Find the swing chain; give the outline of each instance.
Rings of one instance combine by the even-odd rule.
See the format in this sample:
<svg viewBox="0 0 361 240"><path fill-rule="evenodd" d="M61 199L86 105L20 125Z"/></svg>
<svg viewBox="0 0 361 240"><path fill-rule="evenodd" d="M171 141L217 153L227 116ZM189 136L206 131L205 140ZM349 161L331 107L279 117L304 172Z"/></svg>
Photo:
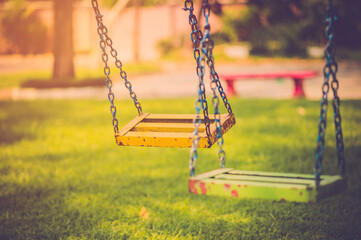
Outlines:
<svg viewBox="0 0 361 240"><path fill-rule="evenodd" d="M228 101L227 97L221 84L217 73L214 66L214 55L213 57L214 42L211 38L210 33L210 29L211 27L209 23L209 18L210 14L211 6L208 1L209 0L205 0L204 2L203 0L203 14L205 18L204 34L202 46L202 50L205 55L207 59L207 64L210 70L211 80L211 86L212 90L216 88L216 86L218 90L226 108L229 114L233 114L232 111L231 107ZM214 94L213 96L216 96L214 91L213 90Z"/></svg>
<svg viewBox="0 0 361 240"><path fill-rule="evenodd" d="M204 30L204 35L202 41L201 40L202 57L206 56L207 60L207 64L210 70L211 80L211 87L213 95L212 101L214 108L214 112L216 131L216 138L219 149L218 156L219 154L220 167L223 168L225 167L225 153L223 149L222 149L224 141L223 139L221 125L219 107L219 98L216 92L216 88L219 86L221 87L219 79L217 74L214 68L214 60L213 53L214 43L210 35L210 26L209 22L210 10L210 5L208 0L204 0L202 8L205 19ZM229 113L233 113L232 112L229 104L226 98L227 105ZM219 85L216 84L219 83Z"/></svg>
<svg viewBox="0 0 361 240"><path fill-rule="evenodd" d="M116 132L117 134L119 130L118 127L118 120L116 117L116 108L114 104L114 98L115 100L114 94L112 91L113 82L110 78L110 69L108 65L108 55L106 52L106 43L104 39L102 20L102 16L99 12L96 1L92 1L93 7L95 12L97 23L97 32L100 38L100 42L99 42L101 50L102 50L102 60L104 63L104 73L106 77L106 85L108 89L108 98L111 104L110 109L113 118L112 122L115 134Z"/></svg>
<svg viewBox="0 0 361 240"><path fill-rule="evenodd" d="M213 49L214 45L210 35L210 25L208 20L210 15L210 5L207 0L204 1L202 5L202 11L205 18L206 19L204 29L205 34L204 36L198 26L198 21L196 17L193 13L194 9L192 0L185 0L184 7L184 11L189 11L189 23L191 27L191 40L193 44L194 51L193 52L197 65L197 74L199 78L198 95L195 106L197 114L193 122L195 128L193 134L193 140L189 168L190 166L190 176L194 176L197 157L197 148L199 140L198 132L198 128L201 122L199 115L201 104L205 118L206 132L209 139L210 135L210 130L206 128L209 127L210 121L208 115L208 109L205 92L204 81L203 81L205 70L205 62L210 69L211 81L211 87L213 94L212 102L215 110L214 111L216 130L216 139L219 146L219 154L218 152L221 167L225 167L225 153L222 148L224 140L223 139L220 119L219 106L219 99L216 93L216 89L218 89L227 110L231 114L233 114L229 102L219 80L219 77L215 70L214 65Z"/></svg>
<svg viewBox="0 0 361 240"><path fill-rule="evenodd" d="M320 178L322 173L322 164L324 149L327 115L328 101L327 97L329 90L329 81L330 77L332 78L331 85L333 92L333 101L334 119L336 135L336 144L338 156L338 164L342 177L345 173L345 165L344 150L343 137L341 123L340 104L340 100L337 93L339 87L339 83L337 79L336 74L338 70L338 66L335 57L334 27L334 23L337 19L334 9L332 5L332 0L329 0L329 4L327 9L326 18L326 24L327 24L325 33L328 40L327 45L325 49L325 55L326 63L323 70L324 78L324 82L322 86L322 95L320 116L319 127L319 131L317 141L316 155L315 164L315 171L316 187L318 187L320 182Z"/></svg>
<svg viewBox="0 0 361 240"><path fill-rule="evenodd" d="M208 104L206 98L205 87L204 83L203 78L205 71L204 64L200 64L205 61L201 56L201 52L199 48L200 43L203 38L202 31L198 27L198 21L196 17L193 12L194 11L193 2L192 0L186 0L184 4L184 9L185 11L189 10L189 23L192 29L191 34L191 42L192 40L194 50L193 51L194 58L197 63L196 69L197 75L199 79L198 90L198 98L196 101L196 106L202 107L206 132L208 139L211 135L210 130L210 123L208 109ZM197 121L198 114L195 120Z"/></svg>
<svg viewBox="0 0 361 240"><path fill-rule="evenodd" d="M133 99L134 104L137 109L139 115L143 114L140 102L138 101L135 93L132 89L132 84L128 81L127 77L127 73L122 69L123 64L117 57L118 53L113 47L113 43L111 39L108 34L108 30L103 23L102 19L103 15L100 13L97 0L92 0L92 4L96 19L97 23L97 31L100 38L100 46L102 50L102 59L105 65L104 71L107 78L106 82L107 88L108 86L109 92L108 97L111 103L111 109L115 110L114 101L114 95L111 90L112 82L109 77L110 73L110 69L107 63L108 59L108 55L106 52L106 46L110 47L110 55L114 58L115 62L115 66L120 70L120 75L124 82L125 87L128 89L130 97ZM114 124L114 119L115 113L113 116L113 126Z"/></svg>
<svg viewBox="0 0 361 240"><path fill-rule="evenodd" d="M200 64L200 62L204 61L204 56L202 59L201 53L199 48L200 42L203 38L203 35L201 31L198 27L198 22L196 17L193 12L194 11L193 2L192 0L186 0L184 4L184 10L189 10L189 23L192 29L191 34L191 40L193 44L193 54L195 59L197 63L196 71L199 79L198 90L197 98L195 104L196 116L193 120L194 129L192 137L193 138L192 145L190 153L190 157L189 166L190 176L195 176L195 166L196 168L198 154L197 149L198 144L200 139L198 130L202 120L200 116L200 110L202 107L204 118L204 122L207 136L210 137L210 122L208 114L208 106L205 93L205 88L203 78L205 70L204 68L204 64Z"/></svg>
<svg viewBox="0 0 361 240"><path fill-rule="evenodd" d="M198 65L200 53L198 46L204 37L201 31L198 26L198 21L195 15L193 14L194 8L193 0L185 0L184 9L182 10L189 11L189 23L191 27L191 40L193 44L194 50L194 57ZM214 45L212 40L212 48L210 54L206 54L207 62L208 67L209 65L211 75L214 80L212 84L216 84L221 97L228 112L228 113L233 114L231 108L224 90L219 80L219 77L214 67L214 58L212 52ZM210 5L207 0L207 3L204 2L202 6L203 14L207 20L210 14ZM208 33L210 29L210 24L204 28L209 28Z"/></svg>
<svg viewBox="0 0 361 240"><path fill-rule="evenodd" d="M195 166L196 168L198 154L197 149L198 144L200 139L198 130L200 125L201 125L202 119L200 118L201 100L198 94L198 97L195 103L196 114L196 118L194 119L193 120L194 129L192 137L193 138L192 145L190 153L190 157L189 166L190 176L194 176L195 174Z"/></svg>
<svg viewBox="0 0 361 240"><path fill-rule="evenodd" d="M327 59L330 64L328 68L329 72L332 77L331 87L334 95L332 103L333 103L334 117L335 128L336 144L337 151L338 157L338 164L340 172L343 177L345 173L345 168L344 147L342 129L341 124L340 103L340 99L338 95L339 83L337 79L336 74L338 70L338 66L335 60L335 56L334 31L333 23L338 20L335 14L335 10L332 6L332 0L329 0L329 7L327 13L328 16L327 19L328 24L329 22L329 26L326 30L326 35L329 35L329 39L332 40L332 43L328 49L327 47L325 52ZM328 70L325 71L328 72Z"/></svg>

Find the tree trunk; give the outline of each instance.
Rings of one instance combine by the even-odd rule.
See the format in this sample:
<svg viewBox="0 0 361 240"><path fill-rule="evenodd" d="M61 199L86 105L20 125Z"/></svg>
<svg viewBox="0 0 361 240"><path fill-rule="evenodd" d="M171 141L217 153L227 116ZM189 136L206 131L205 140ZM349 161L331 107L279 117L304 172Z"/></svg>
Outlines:
<svg viewBox="0 0 361 240"><path fill-rule="evenodd" d="M73 33L72 0L54 0L54 40L53 53L54 57L53 74L53 79L57 80L74 78L74 67L73 58L74 54L73 43Z"/></svg>

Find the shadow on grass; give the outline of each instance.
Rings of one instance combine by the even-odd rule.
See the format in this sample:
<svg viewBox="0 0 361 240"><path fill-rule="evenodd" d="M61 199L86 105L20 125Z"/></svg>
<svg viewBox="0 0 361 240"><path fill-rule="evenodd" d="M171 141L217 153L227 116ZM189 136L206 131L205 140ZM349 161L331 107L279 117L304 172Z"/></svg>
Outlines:
<svg viewBox="0 0 361 240"><path fill-rule="evenodd" d="M35 128L41 127L41 122L48 118L51 113L45 106L40 105L37 107L33 104L26 102L0 102L0 109L2 110L0 114L0 123L1 121L0 129L0 145L9 145L22 140L23 139L33 139L36 135Z"/></svg>
<svg viewBox="0 0 361 240"><path fill-rule="evenodd" d="M25 186L21 185L12 184L12 187L7 184L6 189L13 189L13 191L2 195L0 198L0 210L2 214L2 222L0 226L0 239L57 239L61 236L68 236L72 233L82 231L91 226L91 218L84 216L76 209L68 208L65 202L66 194L69 190L56 186L53 183L49 182L43 186L29 185ZM85 225L78 225L79 220Z"/></svg>
<svg viewBox="0 0 361 240"><path fill-rule="evenodd" d="M3 192L0 198L0 211L3 215L0 227L0 239L49 239L66 238L72 236L94 239L127 239L136 236L140 239L153 236L157 233L161 233L165 236L194 237L198 239L259 239L261 234L263 239L271 239L287 237L301 239L355 239L361 232L356 223L360 222L361 208L358 203L361 196L361 187L359 183L349 192L322 201L316 205L256 200L242 200L230 198L191 195L187 193L186 178L179 173L172 177L170 173L163 177L156 177L141 173L135 174L128 172L123 174L116 173L85 176L76 179L70 178L64 180L50 179L25 185L15 184L6 184L7 192ZM143 206L149 211L150 215L149 219L142 219L139 213Z"/></svg>

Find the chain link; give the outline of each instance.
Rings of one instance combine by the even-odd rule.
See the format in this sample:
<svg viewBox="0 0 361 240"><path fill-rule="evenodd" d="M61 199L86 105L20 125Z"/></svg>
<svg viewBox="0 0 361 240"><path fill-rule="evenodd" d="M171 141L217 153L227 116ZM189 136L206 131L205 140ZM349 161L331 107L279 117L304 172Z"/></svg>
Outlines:
<svg viewBox="0 0 361 240"><path fill-rule="evenodd" d="M195 127L193 134L193 141L189 166L190 170L190 175L194 177L197 158L197 148L199 140L198 129L200 123L200 119L199 115L200 111L200 106L202 106L206 128L206 132L209 139L211 135L209 126L210 122L208 115L208 109L203 78L204 78L205 68L206 63L210 70L211 80L211 87L213 95L212 100L214 108L214 112L216 131L216 140L219 147L219 152L220 166L225 167L225 153L222 148L224 140L223 140L220 117L219 107L219 99L216 92L217 88L228 112L233 115L232 110L225 93L219 80L218 74L215 70L214 65L213 49L214 45L210 35L210 25L208 20L210 15L210 3L206 0L202 5L202 11L205 18L204 36L198 26L198 21L196 17L193 13L194 9L194 5L192 0L185 0L184 6L184 10L189 12L189 23L191 27L191 40L193 44L193 48L194 58L197 64L196 71L199 79L198 92L198 97L196 101L196 109L197 115L193 122Z"/></svg>
<svg viewBox="0 0 361 240"><path fill-rule="evenodd" d="M199 49L200 42L203 38L203 35L201 31L198 27L198 22L196 17L193 12L194 10L193 0L186 0L184 4L184 10L189 12L189 23L191 27L191 42L192 40L194 50L193 51L194 59L196 60L197 64L196 70L199 81L198 86L198 91L197 98L195 103L196 115L195 119L193 119L194 129L192 136L192 140L193 138L190 154L189 168L190 176L195 176L195 166L196 168L198 154L197 149L199 141L199 134L198 130L202 120L200 116L200 110L202 107L204 118L204 122L206 131L208 138L210 135L210 122L208 114L208 106L205 93L205 88L203 80L203 76L205 71L204 64L202 66L201 62L204 62L204 56L203 58Z"/></svg>
<svg viewBox="0 0 361 240"><path fill-rule="evenodd" d="M211 135L210 132L210 123L208 109L208 103L206 99L205 85L204 84L203 78L205 71L204 65L205 60L202 56L199 47L200 43L203 38L202 30L201 32L200 28L199 30L197 17L193 14L194 9L194 5L192 0L186 0L184 4L184 10L189 12L189 23L191 27L191 42L192 40L194 50L193 51L194 59L197 61L196 72L199 79L198 90L198 99L195 101L201 103L201 105L204 117L204 122L207 136L209 139Z"/></svg>
<svg viewBox="0 0 361 240"><path fill-rule="evenodd" d="M222 134L221 122L219 108L219 99L217 94L215 85L215 83L217 87L217 82L219 82L219 78L216 78L217 73L215 72L214 65L214 60L213 53L214 43L210 35L210 26L209 22L210 10L210 5L208 0L204 0L202 8L205 19L204 30L204 35L202 40L200 44L201 46L202 54L203 58L205 55L207 59L207 65L210 69L211 81L211 87L213 95L212 101L214 108L214 114L216 130L216 140L219 147L218 154L221 168L225 167L225 153L223 149L223 144L224 142Z"/></svg>
<svg viewBox="0 0 361 240"><path fill-rule="evenodd" d="M198 26L198 21L196 17L193 13L194 9L194 5L192 0L186 0L183 8L185 11L189 11L189 23L191 27L191 40L193 44L194 50L194 58L197 63L197 68L198 70L198 65L200 53L199 48L198 49L200 43L204 37L201 31ZM228 112L233 115L231 107L228 101L227 97L219 79L219 77L214 67L214 58L212 53L214 45L212 40L212 49L208 49L211 51L206 51L210 54L206 54L207 64L210 70L211 75L217 87L221 97ZM202 7L203 9L203 13L207 22L210 15L210 5L207 0L207 3L204 3ZM210 24L207 25L209 26L205 26L205 30L209 33L210 29ZM209 38L211 41L210 35Z"/></svg>
<svg viewBox="0 0 361 240"><path fill-rule="evenodd" d="M110 53L114 60L115 65L120 71L120 76L124 81L124 86L128 89L130 97L132 98L139 115L142 114L142 110L140 102L138 101L135 93L132 89L132 84L128 81L126 72L122 68L122 62L118 59L118 55L117 51L113 47L113 43L111 39L108 34L108 30L104 24L102 19L103 15L102 16L99 10L98 1L96 0L92 0L92 6L94 11L97 24L97 32L99 36L100 40L100 45L102 52L102 60L105 66L104 68L104 72L106 76L106 85L109 90L108 94L108 98L111 104L111 109L113 117L113 123L114 129L117 134L118 130L118 121L115 116L116 114L116 109L114 105L114 94L112 91L112 86L113 84L110 78L110 69L108 65L108 55L106 51L107 45L110 49Z"/></svg>
<svg viewBox="0 0 361 240"><path fill-rule="evenodd" d="M96 1L92 1L93 8L95 13L97 24L97 32L99 36L100 40L99 44L102 51L102 60L104 63L104 73L106 77L106 85L108 89L108 98L110 102L110 109L112 116L112 122L114 130L114 133L118 133L119 130L118 125L118 120L116 116L116 108L114 104L114 100L115 100L114 94L112 91L113 82L110 78L110 69L108 65L108 55L106 52L106 43L104 39L102 20L102 16L99 11L98 7L98 3Z"/></svg>
<svg viewBox="0 0 361 240"><path fill-rule="evenodd" d="M190 176L194 176L195 174L195 169L197 162L198 155L197 148L199 141L200 138L198 130L202 122L202 120L200 117L201 101L202 100L198 97L195 103L196 115L196 116L193 120L193 124L195 128L192 135L192 140L193 138L190 154L189 168Z"/></svg>
<svg viewBox="0 0 361 240"><path fill-rule="evenodd" d="M330 0L329 3L328 14L329 30L326 30L326 34L328 33L330 37L328 38L332 40L332 44L330 44L329 50L326 54L329 64L330 73L332 78L331 86L333 93L333 99L334 121L335 127L336 145L338 156L338 166L340 170L341 175L344 176L345 174L345 165L344 148L342 128L341 124L340 103L340 99L338 95L339 83L336 76L338 70L338 66L335 57L335 51L334 30L333 25L334 21L337 21L337 18L335 14L335 10L332 4L332 0Z"/></svg>
<svg viewBox="0 0 361 240"><path fill-rule="evenodd" d="M214 44L213 40L211 38L210 34L210 30L211 28L209 22L210 10L210 6L211 7L208 1L204 1L203 5L203 14L205 18L206 19L204 29L205 27L204 35L206 35L202 38L205 39L202 45L204 45L202 49L207 59L207 66L208 66L210 70L211 80L211 85L212 91L216 84L216 86L225 106L226 109L229 114L233 114L231 107L228 101L227 97L219 79L219 77L215 69L215 62L213 54Z"/></svg>
<svg viewBox="0 0 361 240"><path fill-rule="evenodd" d="M331 87L333 91L333 101L334 119L336 135L336 144L338 156L338 164L342 177L345 173L345 168L344 147L341 123L340 106L340 100L337 93L339 87L339 83L336 76L338 70L338 66L335 57L334 27L334 22L338 19L335 15L335 11L332 5L332 0L329 0L326 16L326 37L328 40L325 50L325 55L326 63L323 70L324 80L322 87L322 94L320 116L318 131L317 146L315 153L315 173L316 185L318 188L322 172L322 164L324 149L326 127L328 103L329 82L330 78L332 79L331 83Z"/></svg>

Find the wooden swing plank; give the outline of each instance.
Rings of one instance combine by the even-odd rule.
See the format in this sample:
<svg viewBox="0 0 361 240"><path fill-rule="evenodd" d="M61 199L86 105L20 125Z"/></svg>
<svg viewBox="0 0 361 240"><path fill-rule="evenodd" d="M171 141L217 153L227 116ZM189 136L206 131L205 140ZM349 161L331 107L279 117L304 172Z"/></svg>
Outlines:
<svg viewBox="0 0 361 240"><path fill-rule="evenodd" d="M347 185L346 179L339 176L330 176L326 175L322 176L318 190L316 190L314 176L310 174L277 173L267 172L244 171L227 168L228 169L218 169L190 178L188 182L189 191L194 194L228 196L237 197L241 199L265 199L277 201L307 202L312 203L336 194L346 189Z"/></svg>
<svg viewBox="0 0 361 240"><path fill-rule="evenodd" d="M195 116L194 114L154 114L144 113L135 118L116 134L115 135L117 144L121 146L136 146L159 147L191 147L193 141L192 136L194 129L193 120ZM198 145L199 148L209 148L216 142L216 132L214 116L210 116L210 127L211 133L210 137L207 137L204 124L199 125L199 135L200 139ZM221 126L223 135L235 124L235 118L233 114L221 114ZM202 122L204 117L201 116Z"/></svg>
<svg viewBox="0 0 361 240"><path fill-rule="evenodd" d="M141 122L135 126L133 130L137 132L171 132L169 131L178 132L184 132L188 133L193 131L194 127L193 123L151 123L147 123ZM205 127L203 124L199 126L198 130L199 132L203 132L205 131Z"/></svg>
<svg viewBox="0 0 361 240"><path fill-rule="evenodd" d="M146 117L150 114L149 113L145 113L140 115L139 115L133 119L125 126L118 132L118 135L123 135L130 131L134 126L135 125L136 125L140 122Z"/></svg>
<svg viewBox="0 0 361 240"><path fill-rule="evenodd" d="M272 172L256 171L252 171L238 170L234 169L229 172L231 174L236 174L245 175L249 174L263 176L271 176L288 177L295 177L295 173L290 173ZM311 176L312 179L314 179L314 176L309 174L307 174L297 173L297 177L302 178L308 178Z"/></svg>
<svg viewBox="0 0 361 240"><path fill-rule="evenodd" d="M271 176L248 175L244 175L226 174L222 174L220 175L215 176L216 179L235 180L245 181L264 182L271 182L269 181L273 179L274 183L289 183L300 184L304 184L308 185L311 179L313 178L306 178L308 179L302 178L295 178Z"/></svg>
<svg viewBox="0 0 361 240"><path fill-rule="evenodd" d="M152 114L146 119L151 120L164 121L179 120L183 122L188 120L188 122L192 123L195 116L194 114ZM210 115L209 118L214 120L214 116ZM203 115L199 116L203 119Z"/></svg>

